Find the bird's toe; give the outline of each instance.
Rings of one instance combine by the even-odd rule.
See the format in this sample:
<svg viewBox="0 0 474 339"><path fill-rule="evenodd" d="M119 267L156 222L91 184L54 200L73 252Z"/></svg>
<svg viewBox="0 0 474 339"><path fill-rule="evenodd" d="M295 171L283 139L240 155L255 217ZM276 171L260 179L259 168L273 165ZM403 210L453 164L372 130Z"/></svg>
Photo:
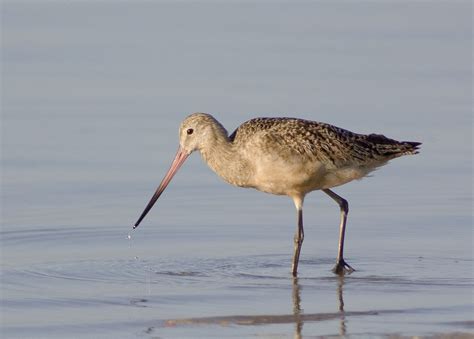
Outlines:
<svg viewBox="0 0 474 339"><path fill-rule="evenodd" d="M350 265L346 263L344 259L340 259L336 264L332 270L334 274L341 275L350 274L355 271Z"/></svg>

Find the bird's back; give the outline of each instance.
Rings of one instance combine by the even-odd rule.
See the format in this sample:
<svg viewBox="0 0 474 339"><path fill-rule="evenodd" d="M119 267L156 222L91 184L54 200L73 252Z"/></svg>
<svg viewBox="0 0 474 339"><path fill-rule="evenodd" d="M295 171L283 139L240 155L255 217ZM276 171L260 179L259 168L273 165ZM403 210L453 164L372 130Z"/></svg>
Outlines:
<svg viewBox="0 0 474 339"><path fill-rule="evenodd" d="M350 165L362 165L374 162L384 162L397 157L408 154L416 154L420 143L394 140L379 134L371 134L367 135L355 133L329 124L301 119L293 118L255 118L244 123L231 134L229 138L233 143L242 145L258 141L269 152L282 152L315 159L323 163L329 168L338 168Z"/></svg>

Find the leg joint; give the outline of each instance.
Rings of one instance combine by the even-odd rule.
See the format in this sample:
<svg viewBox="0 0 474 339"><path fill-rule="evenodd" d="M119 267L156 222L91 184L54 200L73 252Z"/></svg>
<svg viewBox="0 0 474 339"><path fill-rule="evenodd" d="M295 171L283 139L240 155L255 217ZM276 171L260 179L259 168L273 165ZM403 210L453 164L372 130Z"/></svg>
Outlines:
<svg viewBox="0 0 474 339"><path fill-rule="evenodd" d="M345 212L347 214L349 211L349 204L347 200L343 198L341 198L340 205L341 211Z"/></svg>
<svg viewBox="0 0 474 339"><path fill-rule="evenodd" d="M300 245L303 243L304 238L304 234L298 235L299 234L295 234L294 239L294 243Z"/></svg>

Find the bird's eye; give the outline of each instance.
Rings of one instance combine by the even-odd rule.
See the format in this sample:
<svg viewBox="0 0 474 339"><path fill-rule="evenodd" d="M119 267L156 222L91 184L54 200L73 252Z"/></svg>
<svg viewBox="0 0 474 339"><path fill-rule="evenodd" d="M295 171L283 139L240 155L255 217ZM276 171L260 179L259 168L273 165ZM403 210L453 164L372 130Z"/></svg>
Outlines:
<svg viewBox="0 0 474 339"><path fill-rule="evenodd" d="M187 129L187 133L188 135L192 134L194 130L192 128L188 128L190 129Z"/></svg>

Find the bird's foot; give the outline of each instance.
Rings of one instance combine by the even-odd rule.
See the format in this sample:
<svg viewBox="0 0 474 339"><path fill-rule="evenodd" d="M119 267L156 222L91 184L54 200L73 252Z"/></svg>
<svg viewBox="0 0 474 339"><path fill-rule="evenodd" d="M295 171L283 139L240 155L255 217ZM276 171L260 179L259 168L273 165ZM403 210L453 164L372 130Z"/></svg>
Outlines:
<svg viewBox="0 0 474 339"><path fill-rule="evenodd" d="M336 264L332 270L334 274L341 275L350 274L355 271L350 265L346 263L344 259L340 259Z"/></svg>

